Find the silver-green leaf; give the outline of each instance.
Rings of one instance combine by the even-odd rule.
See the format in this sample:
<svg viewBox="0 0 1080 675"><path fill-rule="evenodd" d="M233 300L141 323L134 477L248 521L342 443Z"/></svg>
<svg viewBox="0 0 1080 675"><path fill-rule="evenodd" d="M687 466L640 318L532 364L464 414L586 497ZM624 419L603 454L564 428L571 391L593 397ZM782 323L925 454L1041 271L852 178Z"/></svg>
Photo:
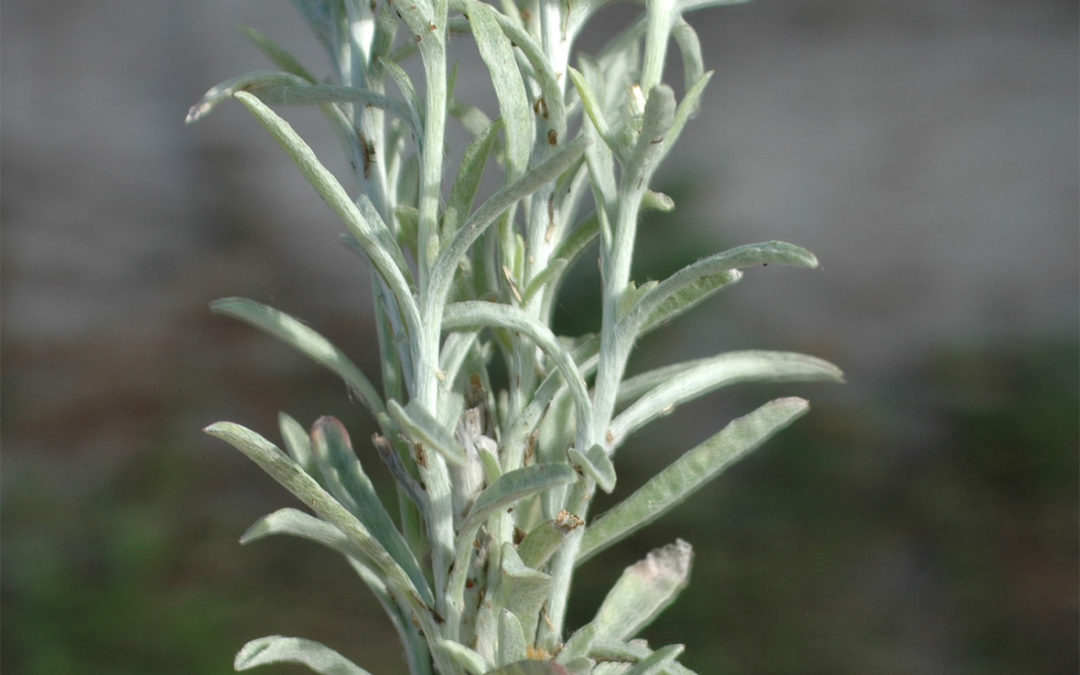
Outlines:
<svg viewBox="0 0 1080 675"><path fill-rule="evenodd" d="M423 603L432 601L426 588L417 588L398 563L359 520L329 494L295 462L273 444L255 432L231 422L217 422L203 430L210 435L224 440L244 454L323 519L340 530L349 540L384 576L385 580L408 600L413 610L423 617L428 616L428 607Z"/></svg>
<svg viewBox="0 0 1080 675"><path fill-rule="evenodd" d="M619 447L625 438L661 415L669 414L680 404L727 385L742 382L843 381L843 373L834 365L816 357L790 352L760 351L737 351L681 364L680 372L673 372L673 367L661 368L657 374L646 373L639 378L656 381L654 386L614 419L610 427L609 449ZM632 378L623 385L635 389L638 385L637 378Z"/></svg>
<svg viewBox="0 0 1080 675"><path fill-rule="evenodd" d="M497 19L497 12L490 6L477 0L465 0L464 5L481 57L488 69L499 106L505 135L506 150L507 180L513 182L527 170L534 133L533 118L521 73L516 63L512 44L501 28Z"/></svg>
<svg viewBox="0 0 1080 675"><path fill-rule="evenodd" d="M411 579L415 587L422 590L425 598L431 597L426 580L415 557L380 500L353 449L350 438L341 422L329 415L317 419L311 430L311 447L324 477L334 486L339 486L345 493L338 496L339 501L354 509L354 514L391 555Z"/></svg>
<svg viewBox="0 0 1080 675"><path fill-rule="evenodd" d="M467 458L464 450L451 431L444 426L416 400L411 401L404 408L394 400L389 400L388 407L389 415L411 441L421 443L427 448L438 452L454 465L465 466Z"/></svg>
<svg viewBox="0 0 1080 675"><path fill-rule="evenodd" d="M802 398L790 397L771 401L749 414L731 422L724 429L689 451L648 481L630 496L603 514L585 530L578 556L579 563L648 524L688 497L730 465L806 412L810 404Z"/></svg>
<svg viewBox="0 0 1080 675"><path fill-rule="evenodd" d="M303 665L322 675L370 675L370 673L356 665L334 650L317 642L301 638L278 636L266 636L248 642L237 654L234 661L235 670L242 671L265 665L281 663L291 663Z"/></svg>
<svg viewBox="0 0 1080 675"><path fill-rule="evenodd" d="M681 539L674 543L651 551L646 558L626 568L602 603L593 622L597 629L594 641L625 640L633 636L652 621L660 612L674 601L675 597L688 583L692 559L692 547Z"/></svg>
<svg viewBox="0 0 1080 675"><path fill-rule="evenodd" d="M299 320L279 310L246 298L231 297L213 301L210 306L212 311L238 319L283 341L342 378L348 387L375 416L386 409L375 387L350 359L324 337Z"/></svg>

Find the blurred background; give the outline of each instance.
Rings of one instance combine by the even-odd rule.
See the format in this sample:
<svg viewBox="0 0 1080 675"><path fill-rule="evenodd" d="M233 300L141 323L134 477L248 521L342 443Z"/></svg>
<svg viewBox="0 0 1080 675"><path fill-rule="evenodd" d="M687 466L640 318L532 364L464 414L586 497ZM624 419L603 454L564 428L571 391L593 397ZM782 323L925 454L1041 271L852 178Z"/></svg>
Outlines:
<svg viewBox="0 0 1080 675"><path fill-rule="evenodd" d="M765 268L643 343L633 369L747 347L802 350L834 360L847 372L847 386L795 385L725 389L649 427L620 453L620 489L594 509L598 513L732 417L782 393L811 397L812 413L630 542L583 566L573 596L571 627L585 623L623 567L678 536L693 542L698 554L690 588L645 634L655 644L686 643L685 663L701 673L1076 673L1078 668L1078 115L1077 4L1071 0L761 0L693 15L713 77L700 118L691 124L657 184L679 204L676 212L643 223L636 278L657 278L717 248L769 239L791 240L816 252L822 271ZM220 79L268 65L233 27L249 22L291 48L318 74L327 62L286 1L226 0L72 3L7 0L2 9L2 556L0 666L7 673L227 673L242 642L269 633L324 640L375 674L405 672L391 627L339 557L303 542L280 539L240 548L236 539L254 519L293 500L235 451L199 433L208 422L230 418L274 437L279 409L308 424L323 413L340 417L358 440L370 433L364 414L332 376L267 337L207 312L211 298L242 294L299 315L346 350L369 373L378 373L365 267L337 242L341 227L259 126L231 105L190 129L182 124L187 107ZM595 266L582 264L558 312L564 331L594 326ZM332 135L314 113L289 108L287 114L333 167L341 167ZM608 32L626 18L617 8L600 21ZM462 48L463 73L476 64L475 54Z"/></svg>

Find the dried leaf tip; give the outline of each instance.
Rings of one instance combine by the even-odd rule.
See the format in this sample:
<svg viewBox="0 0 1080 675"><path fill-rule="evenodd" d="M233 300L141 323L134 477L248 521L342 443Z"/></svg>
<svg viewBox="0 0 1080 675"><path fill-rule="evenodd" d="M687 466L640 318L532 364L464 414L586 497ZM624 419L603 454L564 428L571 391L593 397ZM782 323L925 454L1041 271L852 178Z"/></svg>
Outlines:
<svg viewBox="0 0 1080 675"><path fill-rule="evenodd" d="M688 576L693 554L692 546L680 538L673 543L653 550L642 560L630 567L628 571L648 581L664 578L684 578Z"/></svg>

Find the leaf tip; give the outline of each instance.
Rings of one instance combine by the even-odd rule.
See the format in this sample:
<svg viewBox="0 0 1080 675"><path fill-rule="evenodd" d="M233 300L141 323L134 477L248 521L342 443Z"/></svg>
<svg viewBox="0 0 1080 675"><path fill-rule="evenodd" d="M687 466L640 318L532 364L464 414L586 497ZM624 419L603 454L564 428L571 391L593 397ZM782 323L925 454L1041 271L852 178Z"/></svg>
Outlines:
<svg viewBox="0 0 1080 675"><path fill-rule="evenodd" d="M203 432L211 436L218 437L223 437L229 433L231 427L234 426L233 423L225 421L218 421L203 428Z"/></svg>

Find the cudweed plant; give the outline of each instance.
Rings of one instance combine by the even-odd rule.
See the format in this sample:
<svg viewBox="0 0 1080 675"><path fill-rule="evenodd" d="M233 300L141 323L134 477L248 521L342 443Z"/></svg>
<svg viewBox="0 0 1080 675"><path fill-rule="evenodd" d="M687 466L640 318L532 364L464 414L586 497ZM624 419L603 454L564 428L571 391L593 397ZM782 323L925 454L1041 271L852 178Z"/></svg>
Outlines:
<svg viewBox="0 0 1080 675"><path fill-rule="evenodd" d="M214 86L187 116L193 123L230 98L242 104L268 131L345 225L347 242L371 263L383 392L341 351L298 319L252 300L226 297L211 307L281 339L342 378L380 430L357 454L342 422L323 416L309 430L282 412L279 431L287 453L262 436L235 423L219 422L205 429L246 454L311 510L283 509L261 518L242 537L243 544L281 533L308 539L341 553L379 601L399 634L411 675L685 674L680 644L654 649L635 637L688 583L692 548L681 539L625 569L591 621L568 636L564 624L574 568L672 508L808 409L806 400L782 397L734 420L594 520L587 511L597 488L610 493L616 485L615 454L631 434L686 401L735 382L840 380L837 368L812 356L772 351L735 351L626 376L627 361L635 341L742 278L742 269L769 264L816 267L812 253L784 242L755 243L708 256L664 279L637 285L630 276L636 229L642 209L672 210L672 199L649 188L654 174L695 112L712 73L703 69L699 38L683 15L728 0L645 0L644 14L593 56L572 51L583 28L610 0L355 0L298 0L294 3L329 54L334 72L328 82L316 78L282 47L254 29L242 29L279 69L245 74ZM597 335L559 336L552 331L552 314L566 273L596 239L602 276L602 322ZM327 646L297 637L270 636L247 643L235 658L238 671L274 662L297 662L323 673L367 673ZM339 133L352 167L353 189L346 189L273 107L297 104L318 105ZM448 43L472 36L499 104L496 120L453 94L458 73L448 62ZM447 124L455 117L471 135L455 178L447 175ZM397 482L397 504L381 504L367 474L376 456ZM681 56L685 82L681 100L662 79L672 43ZM482 177L489 164L497 168L499 187L477 205ZM424 95L402 65L418 58ZM507 373L505 389L496 390L491 369L498 360Z"/></svg>

